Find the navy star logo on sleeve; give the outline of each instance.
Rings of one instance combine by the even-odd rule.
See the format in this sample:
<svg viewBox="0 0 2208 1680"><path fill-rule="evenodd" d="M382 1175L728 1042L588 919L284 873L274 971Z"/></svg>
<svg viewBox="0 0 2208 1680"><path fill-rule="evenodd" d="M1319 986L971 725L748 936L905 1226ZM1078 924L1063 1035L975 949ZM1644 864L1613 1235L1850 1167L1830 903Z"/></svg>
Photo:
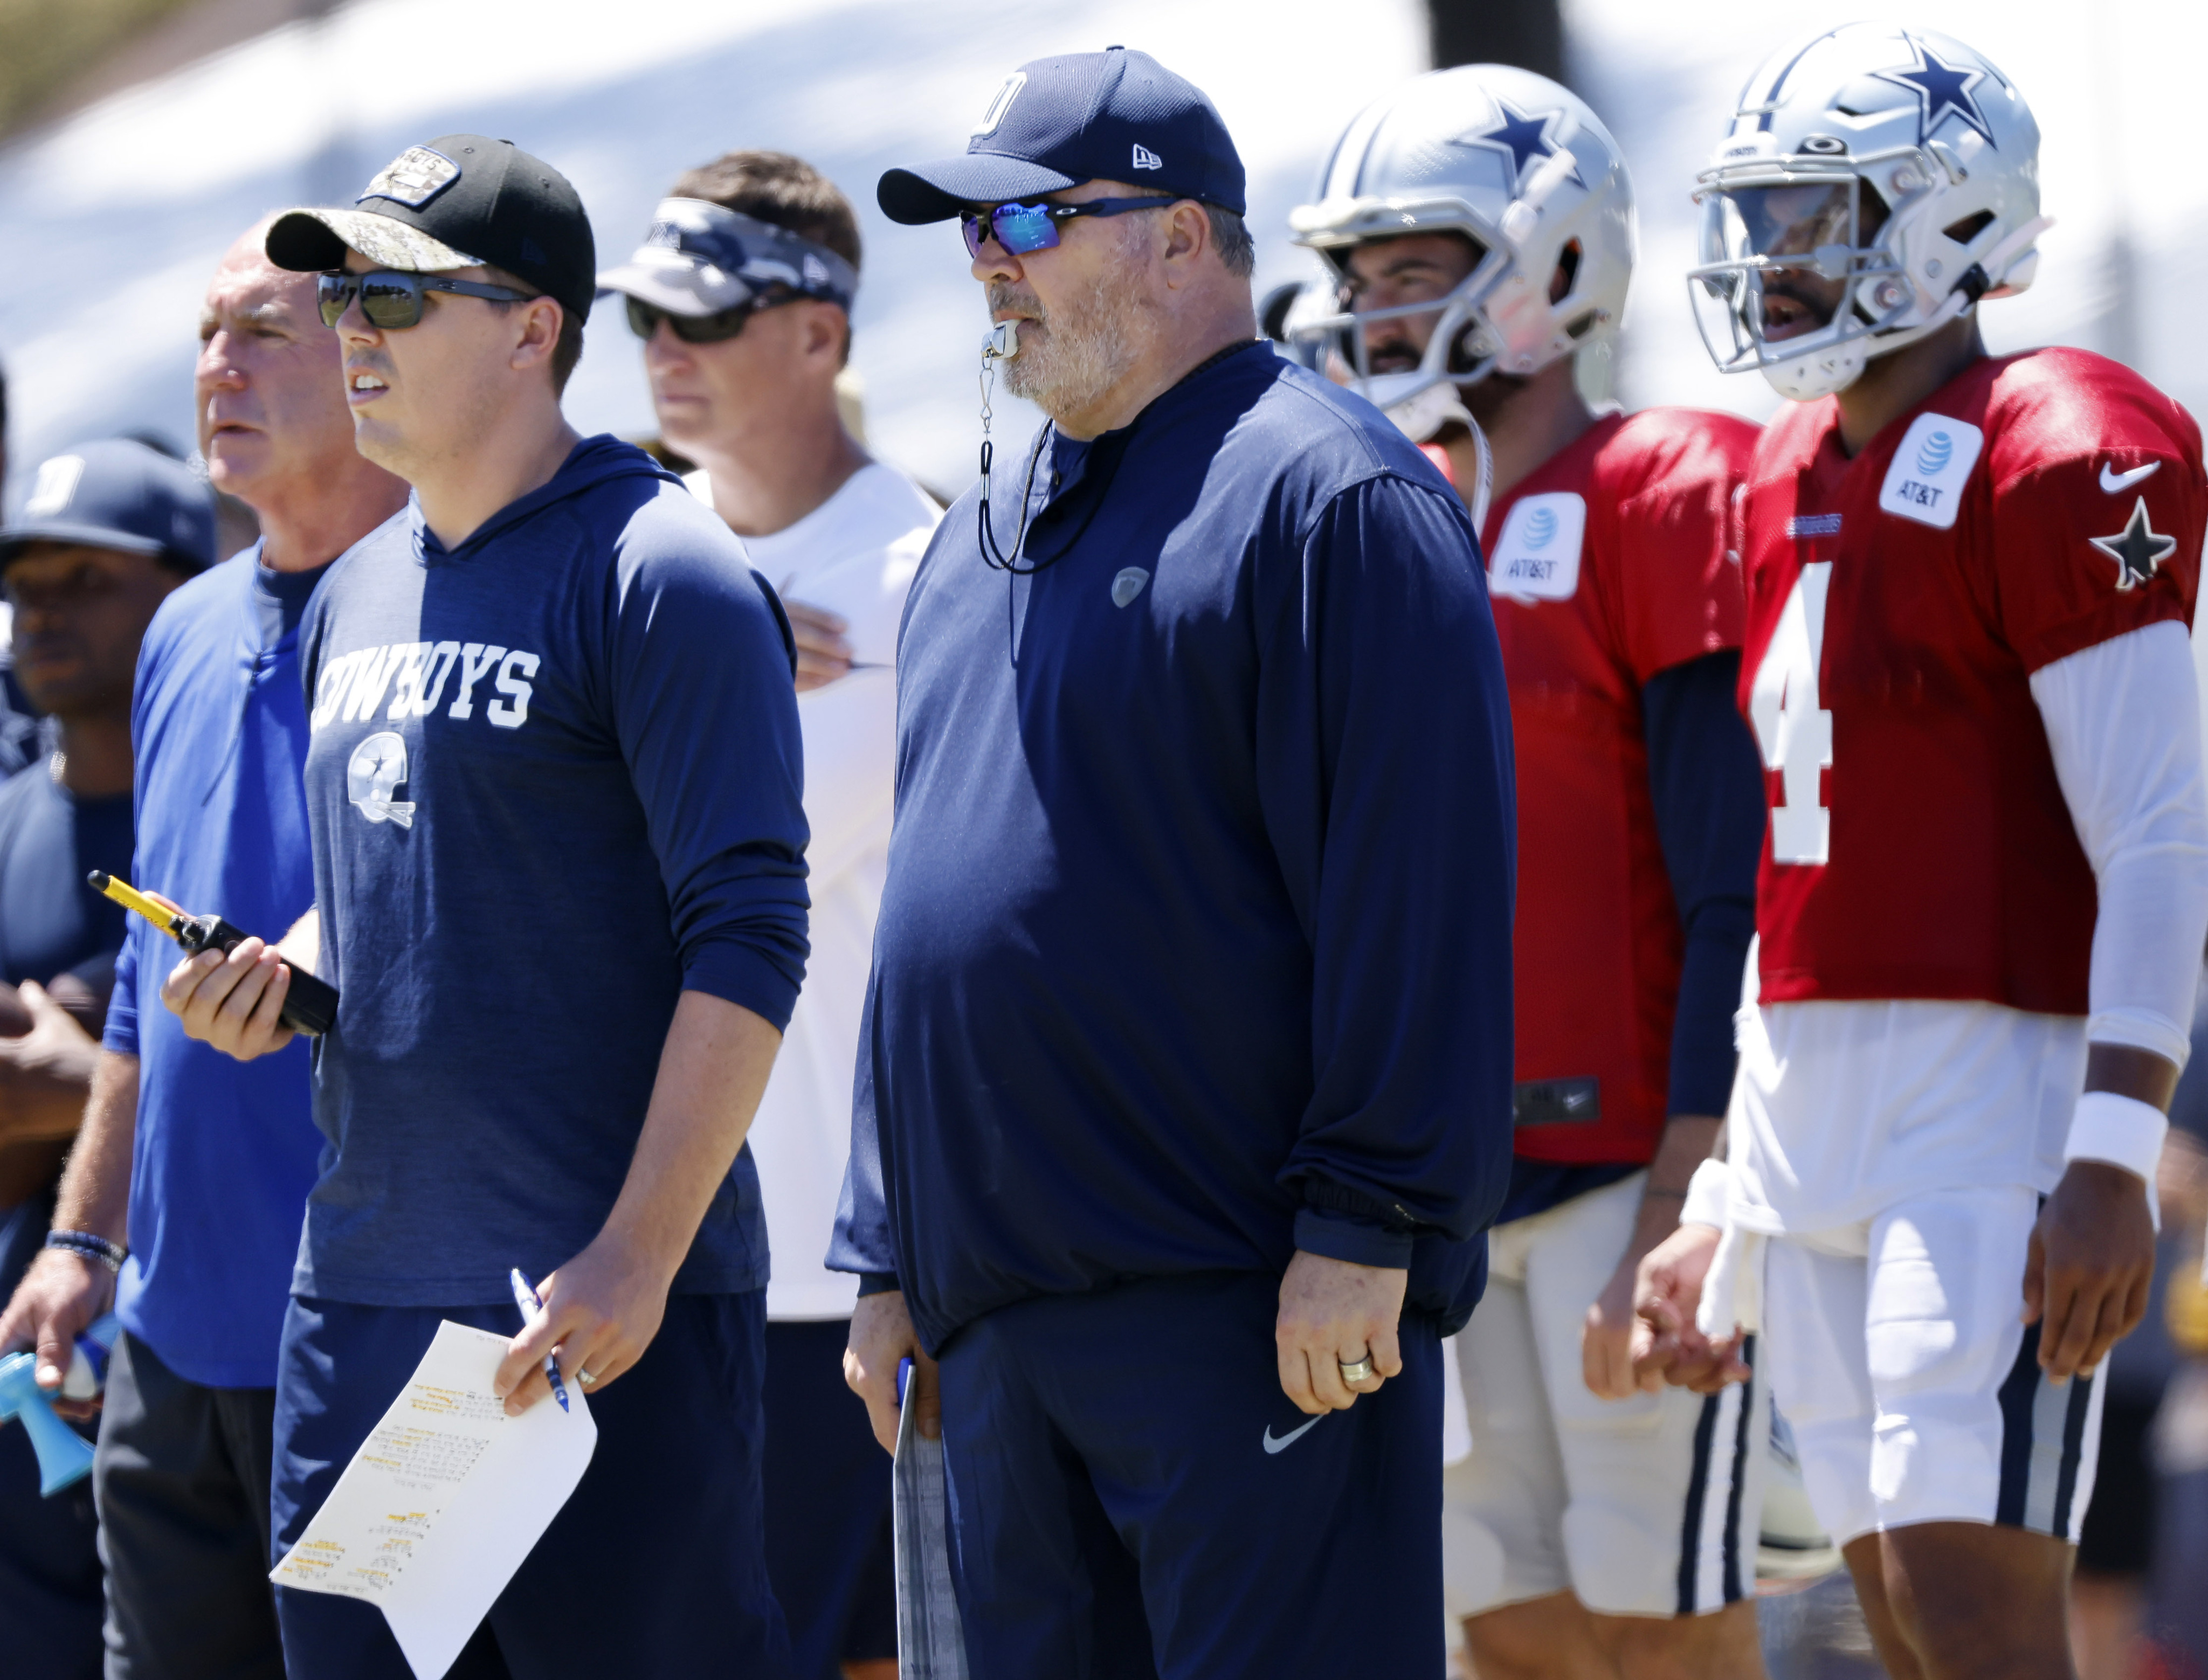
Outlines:
<svg viewBox="0 0 2208 1680"><path fill-rule="evenodd" d="M1995 138L1971 90L1984 79L1984 72L1949 66L1922 42L1905 34L1904 38L1915 51L1918 62L1915 68L1874 72L1875 76L1909 89L1917 96L1921 105L1919 142L1928 141L1947 116L1954 116L1993 146Z"/></svg>
<svg viewBox="0 0 2208 1680"><path fill-rule="evenodd" d="M1507 153L1510 159L1510 181L1514 195L1530 166L1555 155L1560 147L1550 132L1563 113L1562 110L1529 114L1499 99L1495 101L1502 120L1493 128L1457 136L1454 143L1489 147ZM1575 161L1570 177L1575 183L1581 180Z"/></svg>
<svg viewBox="0 0 2208 1680"><path fill-rule="evenodd" d="M2144 496L2138 499L2125 529L2112 537L2088 538L2091 545L2115 561L2119 571L2115 583L2119 591L2128 591L2151 580L2159 565L2176 547L2175 538L2153 532Z"/></svg>

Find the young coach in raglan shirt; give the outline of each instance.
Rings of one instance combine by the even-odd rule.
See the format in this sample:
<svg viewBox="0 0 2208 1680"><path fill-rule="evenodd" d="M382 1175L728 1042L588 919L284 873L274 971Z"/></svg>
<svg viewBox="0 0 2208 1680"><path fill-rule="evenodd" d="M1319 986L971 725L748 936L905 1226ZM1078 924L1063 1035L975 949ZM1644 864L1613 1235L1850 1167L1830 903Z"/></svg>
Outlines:
<svg viewBox="0 0 2208 1680"><path fill-rule="evenodd" d="M338 1024L318 1048L315 1110L329 1143L309 1207L279 1372L273 1504L278 1551L293 1545L445 1318L510 1335L520 1326L507 1277L519 1266L545 1298L498 1374L511 1411L548 1400L547 1353L589 1398L599 1433L590 1468L477 1634L514 1677L787 1671L787 1641L760 1556L760 1382L766 1250L755 1174L741 1147L803 973L807 927L799 736L788 638L727 527L639 450L570 429L557 401L594 294L594 245L582 205L563 177L508 142L459 134L403 153L351 209L291 213L272 225L267 253L280 267L323 272L323 309L339 328L358 447L415 487L410 513L336 564L310 605L301 644L312 735L306 768L322 974L341 988ZM279 1587L286 1665L298 1680L408 1674L398 1646L371 1605ZM269 977L220 1026L225 1047L249 1054L271 1045L283 981Z"/></svg>

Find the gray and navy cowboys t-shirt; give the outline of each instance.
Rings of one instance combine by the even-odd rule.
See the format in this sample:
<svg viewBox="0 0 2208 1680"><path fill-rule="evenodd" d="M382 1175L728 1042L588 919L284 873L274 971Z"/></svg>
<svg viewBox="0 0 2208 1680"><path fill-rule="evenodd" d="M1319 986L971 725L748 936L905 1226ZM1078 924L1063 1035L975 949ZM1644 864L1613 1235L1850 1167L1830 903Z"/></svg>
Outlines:
<svg viewBox="0 0 2208 1680"><path fill-rule="evenodd" d="M326 976L341 987L339 1018L315 1057L315 1119L327 1140L303 1234L294 1293L366 1305L458 1306L509 1301L508 1268L541 1275L577 1254L599 1231L627 1173L678 993L697 989L785 1024L803 975L807 928L800 731L784 635L735 537L673 477L634 448L603 435L582 442L549 484L510 505L449 553L411 507L333 565L308 611L301 651L311 732L305 775ZM719 1189L674 1287L692 1293L762 1288L769 1265L755 1172L747 1151Z"/></svg>

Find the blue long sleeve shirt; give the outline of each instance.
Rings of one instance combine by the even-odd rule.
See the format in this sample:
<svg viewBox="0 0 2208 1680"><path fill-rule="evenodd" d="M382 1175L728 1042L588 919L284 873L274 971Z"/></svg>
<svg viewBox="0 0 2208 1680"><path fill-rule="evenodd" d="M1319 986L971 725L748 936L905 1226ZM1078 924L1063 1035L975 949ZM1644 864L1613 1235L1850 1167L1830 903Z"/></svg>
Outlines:
<svg viewBox="0 0 2208 1680"><path fill-rule="evenodd" d="M1045 434L1029 459L1000 471L996 543L1011 549L1029 482L1023 577L984 564L971 490L940 525L911 592L901 641L897 811L855 1107L853 1154L831 1266L895 1276L930 1347L998 1305L1130 1278L1216 1269L1281 1270L1295 1250L1412 1269L1408 1307L1455 1324L1485 1283L1483 1237L1509 1173L1514 819L1508 701L1475 540L1456 495L1378 411L1253 345L1201 368L1122 429L1086 443Z"/></svg>
<svg viewBox="0 0 2208 1680"><path fill-rule="evenodd" d="M316 1047L315 1113L328 1144L309 1203L294 1293L378 1306L509 1303L508 1268L540 1275L567 1261L597 1235L627 1176L680 993L698 990L786 1023L807 955L801 744L784 629L726 525L639 449L600 436L581 442L548 484L509 505L449 552L424 525L417 506L333 565L308 614L302 657L312 735L305 771L325 975L341 988L337 1025ZM718 1187L674 1287L694 1293L763 1288L769 1263L756 1173L747 1151Z"/></svg>
<svg viewBox="0 0 2208 1680"><path fill-rule="evenodd" d="M273 1056L242 1064L187 1037L158 993L182 952L161 930L134 916L120 957L105 1034L105 1048L140 1059L140 1089L129 1215L130 1252L117 1285L117 1311L127 1329L187 1379L212 1387L270 1388L304 1207L322 1144L310 1113L307 1046L299 1041ZM161 605L141 645L132 705L137 824L135 858L104 865L200 914L218 913L249 932L277 939L313 904L312 864L302 775L308 734L297 667L298 623L322 571L279 574L259 566L258 547L183 585Z"/></svg>

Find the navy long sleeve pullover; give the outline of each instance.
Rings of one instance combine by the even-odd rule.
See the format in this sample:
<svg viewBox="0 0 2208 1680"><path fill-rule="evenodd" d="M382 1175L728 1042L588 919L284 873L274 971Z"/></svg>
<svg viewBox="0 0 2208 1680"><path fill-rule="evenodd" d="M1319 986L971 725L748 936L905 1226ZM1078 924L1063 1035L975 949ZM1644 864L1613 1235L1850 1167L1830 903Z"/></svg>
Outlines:
<svg viewBox="0 0 2208 1680"><path fill-rule="evenodd" d="M1046 432L999 479L994 543L1035 572L1012 577L984 563L972 489L940 525L910 596L901 642L897 816L856 1086L852 1161L831 1265L896 1278L930 1347L999 1305L1138 1277L1214 1269L1282 1269L1294 1250L1412 1269L1408 1308L1455 1326L1485 1283L1485 1232L1509 1176L1514 819L1508 702L1475 541L1459 500L1377 411L1252 345L1200 368L1122 429L1083 443Z"/></svg>
<svg viewBox="0 0 2208 1680"><path fill-rule="evenodd" d="M604 435L580 441L550 482L510 504L450 550L424 525L418 503L332 565L307 611L299 648L311 735L304 770L324 975L343 993L334 1030L315 1046L315 1117L327 1141L300 1244L293 1293L369 1305L473 1305L511 1301L508 1268L539 1274L564 1263L597 1236L627 1179L681 993L704 992L783 1026L797 996L807 948L800 725L778 612L725 525L639 449ZM755 1168L745 1151L717 1188L674 1286L679 1294L763 1288L769 1261Z"/></svg>

